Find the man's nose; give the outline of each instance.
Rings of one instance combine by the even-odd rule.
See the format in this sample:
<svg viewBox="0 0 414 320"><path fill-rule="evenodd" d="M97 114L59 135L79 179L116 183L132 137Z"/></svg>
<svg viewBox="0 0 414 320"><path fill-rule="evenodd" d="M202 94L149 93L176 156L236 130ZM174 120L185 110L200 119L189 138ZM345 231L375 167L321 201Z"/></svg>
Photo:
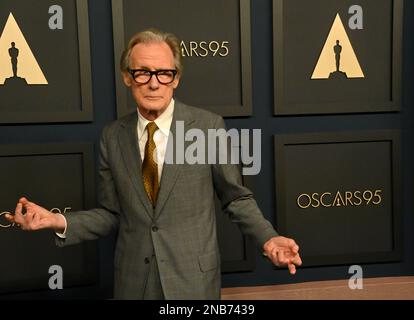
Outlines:
<svg viewBox="0 0 414 320"><path fill-rule="evenodd" d="M148 84L149 84L149 87L154 90L158 88L159 86L158 78L157 80L155 73L151 78Z"/></svg>

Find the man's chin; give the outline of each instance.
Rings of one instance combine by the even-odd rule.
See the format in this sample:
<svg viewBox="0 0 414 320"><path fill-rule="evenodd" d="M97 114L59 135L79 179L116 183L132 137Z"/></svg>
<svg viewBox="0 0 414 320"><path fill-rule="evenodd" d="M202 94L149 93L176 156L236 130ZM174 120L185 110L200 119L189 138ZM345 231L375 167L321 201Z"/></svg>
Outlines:
<svg viewBox="0 0 414 320"><path fill-rule="evenodd" d="M148 98L143 102L145 102L144 105L146 109L151 110L158 111L163 109L166 107L164 99L158 98Z"/></svg>

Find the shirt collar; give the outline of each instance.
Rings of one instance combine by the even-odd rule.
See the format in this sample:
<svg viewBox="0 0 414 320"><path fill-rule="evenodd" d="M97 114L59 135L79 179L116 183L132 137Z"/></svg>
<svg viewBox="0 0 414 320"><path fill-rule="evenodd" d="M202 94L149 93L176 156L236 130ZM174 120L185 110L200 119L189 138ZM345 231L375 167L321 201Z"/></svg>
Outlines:
<svg viewBox="0 0 414 320"><path fill-rule="evenodd" d="M175 105L174 99L171 99L170 103L164 112L156 119L154 121L159 129L164 135L168 137L169 135L171 125L173 116L174 108L174 103ZM141 139L146 130L147 123L151 122L141 115L141 114L138 109L137 114L138 112L138 140L142 140Z"/></svg>

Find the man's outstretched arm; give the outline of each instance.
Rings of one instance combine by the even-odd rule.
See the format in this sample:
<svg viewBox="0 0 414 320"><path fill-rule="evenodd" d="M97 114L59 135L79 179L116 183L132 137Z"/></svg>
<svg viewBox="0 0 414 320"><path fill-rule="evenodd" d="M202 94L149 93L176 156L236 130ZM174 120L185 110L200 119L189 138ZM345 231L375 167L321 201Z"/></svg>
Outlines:
<svg viewBox="0 0 414 320"><path fill-rule="evenodd" d="M252 237L263 253L276 266L283 267L287 266L291 274L296 274L296 266L303 264L299 254L299 247L293 239L288 238L278 235L269 221L265 219L255 200L251 191L243 186L240 171L236 164L215 164L212 167L214 185L223 207L224 211L228 213L231 220L238 225L243 233ZM225 125L223 119L219 117L216 123L216 128L225 129ZM229 155L226 159L232 159Z"/></svg>

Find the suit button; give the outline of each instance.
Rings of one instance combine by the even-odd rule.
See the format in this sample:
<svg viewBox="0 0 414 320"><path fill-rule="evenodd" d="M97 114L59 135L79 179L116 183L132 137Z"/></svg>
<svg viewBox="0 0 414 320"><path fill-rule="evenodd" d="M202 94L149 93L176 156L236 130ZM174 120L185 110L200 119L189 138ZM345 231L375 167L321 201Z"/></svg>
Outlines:
<svg viewBox="0 0 414 320"><path fill-rule="evenodd" d="M152 226L152 230L153 232L157 232L159 230L157 226Z"/></svg>
<svg viewBox="0 0 414 320"><path fill-rule="evenodd" d="M147 256L144 260L145 265L146 264L149 264L150 262L150 260Z"/></svg>

